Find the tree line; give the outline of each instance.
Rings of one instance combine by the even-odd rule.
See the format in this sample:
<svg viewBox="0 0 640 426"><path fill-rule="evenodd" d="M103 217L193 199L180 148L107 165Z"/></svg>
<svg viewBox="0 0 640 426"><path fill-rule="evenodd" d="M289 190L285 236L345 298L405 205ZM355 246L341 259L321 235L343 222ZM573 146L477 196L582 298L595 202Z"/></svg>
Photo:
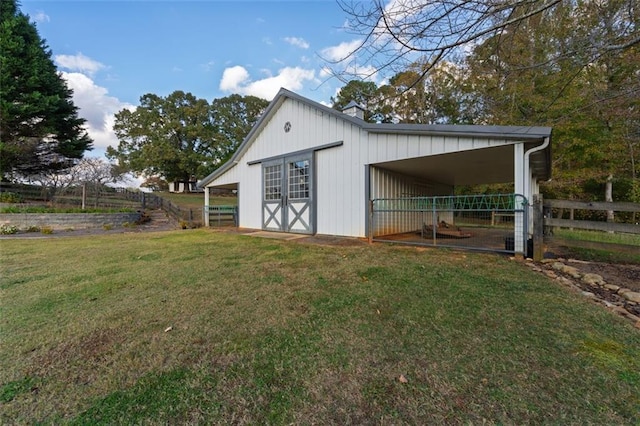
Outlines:
<svg viewBox="0 0 640 426"><path fill-rule="evenodd" d="M553 130L553 180L542 185L543 194L554 198L597 199L603 198L640 202L640 177L637 170L640 157L640 4L635 0L555 0L495 2L462 0L443 2L392 2L372 0L365 2L339 2L349 19L348 29L362 37L362 43L342 59L332 64L335 75L347 83L333 101L338 109L354 98L367 108L366 120L384 122L552 126ZM378 86L365 78L352 79L363 70L369 70L369 78L383 70L392 75L385 84Z"/></svg>
<svg viewBox="0 0 640 426"><path fill-rule="evenodd" d="M354 100L366 109L365 118L370 122L553 126L553 180L542 185L546 197L578 199L611 199L640 202L640 179L638 175L640 131L640 6L633 0L555 0L495 2L460 0L444 2L392 2L372 0L364 2L339 2L349 19L349 29L363 36L361 44L338 63L333 63L335 75L345 84L331 102L334 108L341 109ZM19 12L15 0L3 1L0 31L1 80L0 173L4 179L64 172L77 163L93 146L65 83L54 67L50 51L26 16ZM116 114L114 129L120 144L108 148L107 158L118 165L118 174L127 171L148 177L148 186L159 187L166 181L187 182L203 178L229 159L269 104L265 100L251 96L234 95L208 101L178 90L166 96L145 93L135 109L124 109ZM378 76L389 76L379 85L347 63L364 65Z"/></svg>

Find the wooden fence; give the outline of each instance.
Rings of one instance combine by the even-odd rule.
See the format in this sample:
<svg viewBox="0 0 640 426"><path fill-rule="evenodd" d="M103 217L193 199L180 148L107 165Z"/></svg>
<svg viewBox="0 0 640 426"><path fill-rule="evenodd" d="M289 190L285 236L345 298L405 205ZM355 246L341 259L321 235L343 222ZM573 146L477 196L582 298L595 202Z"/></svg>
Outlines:
<svg viewBox="0 0 640 426"><path fill-rule="evenodd" d="M610 211L617 212L640 213L640 204L636 203L622 202L584 202L569 200L543 200L544 213L544 226L548 228L556 227L622 233L640 234L640 224L631 222L615 222L587 220L578 220L574 219L576 210L598 211L605 212ZM553 217L555 212L563 212L569 210L569 219L564 219L561 217Z"/></svg>
<svg viewBox="0 0 640 426"><path fill-rule="evenodd" d="M542 195L535 195L532 200L531 211L533 222L533 257L537 262L544 257L544 241L552 236L554 228L562 228L632 234L640 234L640 225L635 220L640 212L640 204L624 202L585 202L569 200L543 200ZM585 220L574 219L578 216L590 217L593 215L578 215L579 211L596 212L604 212L600 217L607 217L606 212L614 211L614 219L617 213L618 221L594 220L589 219ZM568 211L569 219L561 217ZM618 220L624 217L624 221ZM632 247L633 251L637 249Z"/></svg>
<svg viewBox="0 0 640 426"><path fill-rule="evenodd" d="M162 209L172 218L184 226L193 227L202 224L202 209L193 209L182 207L155 194L121 188L100 187L98 193L94 192L95 188L89 185L86 197L88 206L99 208L119 208L123 207L148 209ZM17 194L26 201L39 202L61 206L81 206L83 195L81 186L66 188L51 188L33 185L4 183L0 184L0 192L9 192Z"/></svg>

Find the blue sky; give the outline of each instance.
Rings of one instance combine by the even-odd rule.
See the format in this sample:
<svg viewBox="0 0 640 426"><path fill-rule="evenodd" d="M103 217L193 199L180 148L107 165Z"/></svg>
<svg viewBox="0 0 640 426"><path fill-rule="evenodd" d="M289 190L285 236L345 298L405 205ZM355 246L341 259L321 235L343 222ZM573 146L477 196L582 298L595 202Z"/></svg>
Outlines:
<svg viewBox="0 0 640 426"><path fill-rule="evenodd" d="M164 0L146 1L62 0L40 1L21 0L21 10L30 16L51 50L54 61L74 92L74 99L94 141L94 150L86 156L103 157L107 145L117 146L117 140L112 132L113 116L119 110L136 106L141 95L149 93L165 96L176 90L182 90L209 101L235 93L260 96L270 101L280 87L285 87L311 99L328 104L330 99L343 84L328 75L324 58L335 59L343 57L352 50L359 38L344 29L347 17L334 0L299 1L176 1Z"/></svg>

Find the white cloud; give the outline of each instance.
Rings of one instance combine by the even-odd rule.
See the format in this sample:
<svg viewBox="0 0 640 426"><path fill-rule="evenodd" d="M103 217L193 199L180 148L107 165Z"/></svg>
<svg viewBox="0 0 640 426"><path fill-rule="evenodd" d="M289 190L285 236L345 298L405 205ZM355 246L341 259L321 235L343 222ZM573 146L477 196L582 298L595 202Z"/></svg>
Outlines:
<svg viewBox="0 0 640 426"><path fill-rule="evenodd" d="M87 120L85 126L90 136L93 140L94 151L103 153L107 146L117 147L118 141L113 130L114 118L115 113L125 108L131 109L135 106L122 102L115 97L109 96L106 88L96 85L94 81L86 75L79 73L71 73L63 72L62 77L66 80L68 85L73 91L73 102L79 109L79 116Z"/></svg>
<svg viewBox="0 0 640 426"><path fill-rule="evenodd" d="M308 49L310 46L308 42L306 42L303 38L293 37L285 37L284 40L285 41L290 44L297 47L304 49Z"/></svg>
<svg viewBox="0 0 640 426"><path fill-rule="evenodd" d="M32 17L35 22L38 23L50 22L50 17L42 11L40 10L38 10L33 17Z"/></svg>
<svg viewBox="0 0 640 426"><path fill-rule="evenodd" d="M302 89L304 81L311 81L315 79L315 71L298 67L287 67L280 69L277 75L271 75L263 79L252 81L248 71L243 66L234 66L224 70L220 85L220 89L226 92L257 96L270 101L277 93L279 89L283 87L290 90L295 91Z"/></svg>
<svg viewBox="0 0 640 426"><path fill-rule="evenodd" d="M362 40L357 39L349 42L343 42L336 46L332 46L321 50L320 55L325 59L329 61L337 62L345 60L349 56L361 46Z"/></svg>
<svg viewBox="0 0 640 426"><path fill-rule="evenodd" d="M105 68L105 65L86 56L81 53L74 55L56 55L54 58L56 65L69 71L74 71L86 74L93 75L98 71Z"/></svg>
<svg viewBox="0 0 640 426"><path fill-rule="evenodd" d="M227 92L236 91L241 84L249 79L249 73L244 67L240 66L235 66L233 67L227 68L224 70L222 78L219 86L220 90Z"/></svg>

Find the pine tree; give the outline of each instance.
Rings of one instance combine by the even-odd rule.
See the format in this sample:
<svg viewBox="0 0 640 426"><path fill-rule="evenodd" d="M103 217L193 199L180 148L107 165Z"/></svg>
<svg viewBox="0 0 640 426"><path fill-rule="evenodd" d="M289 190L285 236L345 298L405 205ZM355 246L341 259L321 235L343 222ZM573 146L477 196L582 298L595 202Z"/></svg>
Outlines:
<svg viewBox="0 0 640 426"><path fill-rule="evenodd" d="M83 126L86 121L78 116L78 108L72 103L72 93L57 70L48 47L27 15L21 13L15 0L2 0L0 11L0 178L6 179L16 175L25 177L46 171L61 170L72 166L75 160L82 158L84 152L91 149L92 142Z"/></svg>

